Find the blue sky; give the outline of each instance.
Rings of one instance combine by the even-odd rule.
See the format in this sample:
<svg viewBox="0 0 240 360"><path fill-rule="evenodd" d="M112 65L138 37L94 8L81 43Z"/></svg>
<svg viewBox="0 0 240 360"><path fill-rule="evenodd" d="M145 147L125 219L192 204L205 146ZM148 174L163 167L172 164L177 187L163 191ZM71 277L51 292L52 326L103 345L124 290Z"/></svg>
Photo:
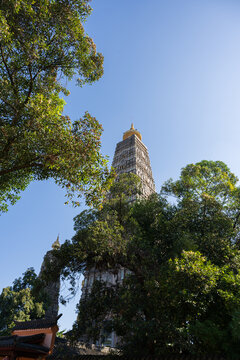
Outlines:
<svg viewBox="0 0 240 360"><path fill-rule="evenodd" d="M116 143L122 139L122 133L128 129L132 122L142 134L144 143L148 146L157 192L167 178L178 178L181 168L187 164L203 160L223 160L236 175L240 177L240 2L232 0L131 0L92 0L93 12L85 25L88 34L93 37L98 49L105 57L103 78L95 84L81 88L76 87L74 81L68 84L71 94L66 100L65 112L75 121L87 110L98 119L104 128L102 140L102 153L108 155L111 163ZM64 192L51 181L32 183L22 195L22 199L5 214L0 217L1 260L0 265L0 289L11 284L13 280L32 265L38 273L44 254L50 249L59 232L61 243L73 235L73 217L81 211L83 207L75 209L64 205ZM62 329L70 328L75 317L74 308L81 294L66 307L62 309L64 315L60 323Z"/></svg>

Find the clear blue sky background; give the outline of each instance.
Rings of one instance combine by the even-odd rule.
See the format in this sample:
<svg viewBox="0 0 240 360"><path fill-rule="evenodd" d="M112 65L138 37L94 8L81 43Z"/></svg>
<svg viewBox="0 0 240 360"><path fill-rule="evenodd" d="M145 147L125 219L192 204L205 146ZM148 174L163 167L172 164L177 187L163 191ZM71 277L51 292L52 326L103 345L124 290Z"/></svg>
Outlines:
<svg viewBox="0 0 240 360"><path fill-rule="evenodd" d="M93 37L98 49L105 55L105 72L103 78L96 84L82 88L77 88L73 82L68 84L71 94L67 99L65 111L73 120L81 117L86 109L103 124L102 153L109 155L111 163L116 143L122 139L122 133L130 127L131 121L141 131L144 143L148 146L157 192L167 178L178 178L181 168L189 163L194 163L203 159L224 161L234 173L240 176L240 4L238 0L94 0L92 2L93 12L86 24L87 33ZM1 261L0 266L0 288L10 285L15 278L20 276L31 265L38 273L44 254L50 249L59 232L61 243L73 235L73 219L83 208L74 209L69 206L64 206L64 193L51 181L31 184L18 203L0 218ZM61 329L70 328L75 316L75 305L81 293L63 310L64 314L61 324Z"/></svg>

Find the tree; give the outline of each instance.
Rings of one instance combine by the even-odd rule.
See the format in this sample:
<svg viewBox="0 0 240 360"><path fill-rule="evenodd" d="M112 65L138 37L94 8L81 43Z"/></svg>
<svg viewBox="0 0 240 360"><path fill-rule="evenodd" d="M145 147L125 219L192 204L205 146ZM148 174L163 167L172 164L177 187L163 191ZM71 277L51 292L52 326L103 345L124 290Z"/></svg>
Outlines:
<svg viewBox="0 0 240 360"><path fill-rule="evenodd" d="M171 180L165 183L161 193L175 197L177 201L178 211L177 222L179 219L179 230L183 230L184 234L188 234L188 237L196 244L198 249L215 263L220 264L229 263L231 260L232 243L238 243L240 227L240 190L237 185L238 179L223 162L217 161L202 161L202 162L188 165L183 169L179 180L175 182Z"/></svg>
<svg viewBox="0 0 240 360"><path fill-rule="evenodd" d="M156 356L164 354L222 354L230 358L239 357L240 274L239 227L239 189L237 185L237 179L222 162L202 162L185 166L178 182L169 181L164 185L161 195L154 195L147 199L129 203L127 198L119 204L120 193L110 197L101 210L97 210L81 213L75 220L76 233L71 242L66 242L58 254L63 257L63 275L71 277L94 264L99 269L110 270L119 265L131 270L122 283L109 286L101 281L95 281L91 293L78 305L78 317L73 328L73 336L78 339L81 334L87 334L92 340L99 338L104 318L109 320L104 324L107 331L115 330L123 341L121 348L124 353L133 356ZM172 204L168 198L169 194L176 196L177 201Z"/></svg>
<svg viewBox="0 0 240 360"><path fill-rule="evenodd" d="M129 222L129 213L132 206L128 196L137 196L141 194L141 186L139 177L134 174L121 174L116 181L112 184L108 196L103 203L101 209L92 209L82 211L79 215L74 218L74 229L77 233L73 236L72 241L66 240L59 250L53 252L56 257L57 268L48 269L48 274L54 279L55 275L61 273L64 278L69 278L73 285L72 289L74 294L75 275L83 272L86 267L90 267L96 265L106 267L110 267L115 265L119 257L124 251L125 241L122 241L123 233L126 229L127 225L132 226Z"/></svg>
<svg viewBox="0 0 240 360"><path fill-rule="evenodd" d="M21 278L15 279L12 286L7 287L3 289L0 298L0 335L6 335L10 334L11 330L14 326L14 320L21 321L25 321L33 319L42 317L44 315L48 302L47 295L43 292L41 284L35 273L33 268L28 268Z"/></svg>
<svg viewBox="0 0 240 360"><path fill-rule="evenodd" d="M68 197L77 205L77 201L72 195L83 193L89 203L99 201L109 180L109 173L106 166L106 160L100 153L100 138L102 131L101 125L87 111L81 119L72 123L68 116L62 115L65 102L61 97L62 93L68 96L69 92L63 85L63 79L70 80L77 77L77 84L81 86L98 80L103 74L103 55L96 52L96 47L93 41L84 31L83 24L90 12L89 0L2 0L0 7L0 211L7 211L9 204L14 204L19 197L20 192L25 189L32 180L40 180L53 178L57 184L66 189Z"/></svg>

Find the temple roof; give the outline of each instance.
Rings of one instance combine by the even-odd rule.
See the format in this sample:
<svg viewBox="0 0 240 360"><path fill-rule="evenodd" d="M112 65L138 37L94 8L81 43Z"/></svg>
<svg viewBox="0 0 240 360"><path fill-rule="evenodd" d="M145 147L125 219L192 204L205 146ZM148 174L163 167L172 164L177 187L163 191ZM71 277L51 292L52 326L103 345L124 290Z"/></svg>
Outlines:
<svg viewBox="0 0 240 360"><path fill-rule="evenodd" d="M123 136L123 140L124 140L133 135L135 135L141 140L142 140L142 136L140 132L135 129L133 124L132 122L131 127L128 131L124 132Z"/></svg>
<svg viewBox="0 0 240 360"><path fill-rule="evenodd" d="M58 317L50 318L37 319L29 321L15 321L15 326L13 330L20 330L35 329L39 329L50 328L55 325L56 325L58 320L62 315L61 313Z"/></svg>
<svg viewBox="0 0 240 360"><path fill-rule="evenodd" d="M40 355L47 355L49 352L49 348L40 344L45 340L45 334L41 333L42 334L38 334L29 336L19 336L15 335L7 336L0 337L0 357L8 355L14 355L14 359L20 357L39 358Z"/></svg>

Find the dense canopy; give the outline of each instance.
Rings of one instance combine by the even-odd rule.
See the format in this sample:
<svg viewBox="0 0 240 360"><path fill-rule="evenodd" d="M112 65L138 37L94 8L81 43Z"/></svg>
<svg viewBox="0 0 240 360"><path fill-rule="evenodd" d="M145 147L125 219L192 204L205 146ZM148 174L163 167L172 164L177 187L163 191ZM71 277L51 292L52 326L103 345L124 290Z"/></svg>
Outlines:
<svg viewBox="0 0 240 360"><path fill-rule="evenodd" d="M72 279L73 292L75 288L74 280L80 272L95 265L97 269L110 271L114 273L119 265L130 271L123 282L111 285L95 279L90 295L80 301L78 308L78 317L73 328L73 336L77 339L84 334L94 341L113 330L122 338L121 348L124 353L136 356L154 356L171 353L180 354L222 354L234 359L239 353L240 315L240 253L239 248L240 212L240 199L237 179L223 162L204 161L184 167L180 179L175 182L170 180L163 186L161 195L156 194L147 199L129 203L127 196L122 197L126 173L119 181L101 210L85 211L75 218L75 227L76 233L71 242L67 241L62 247L59 253L63 267L62 276ZM132 174L130 180L136 182ZM115 192L117 188L121 189L120 193ZM174 195L176 201L172 201Z"/></svg>
<svg viewBox="0 0 240 360"><path fill-rule="evenodd" d="M109 173L106 166L106 161L100 153L100 138L102 131L101 125L87 112L79 121L71 122L70 117L62 115L64 105L63 94L68 95L69 91L62 84L74 78L79 86L99 80L103 73L103 56L96 51L96 47L93 41L84 31L83 24L91 10L88 0L2 0L0 6L0 211L7 211L9 204L13 204L19 197L19 193L26 188L30 181L53 178L57 184L66 189L69 197L73 200L73 194L84 194L90 203L98 200L102 195L103 189L107 185Z"/></svg>

